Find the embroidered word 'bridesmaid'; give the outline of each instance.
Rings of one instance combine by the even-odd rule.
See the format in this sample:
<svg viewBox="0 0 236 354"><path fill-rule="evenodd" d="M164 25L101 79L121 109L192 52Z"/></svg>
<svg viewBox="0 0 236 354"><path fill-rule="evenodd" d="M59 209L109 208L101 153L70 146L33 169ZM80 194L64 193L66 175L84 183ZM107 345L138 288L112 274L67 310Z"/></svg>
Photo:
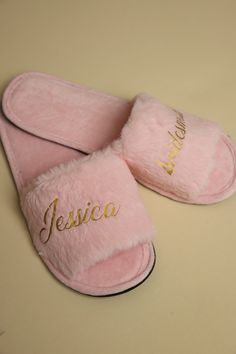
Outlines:
<svg viewBox="0 0 236 354"><path fill-rule="evenodd" d="M176 128L175 132L173 133L169 131L168 132L171 138L171 142L168 145L170 151L169 152L167 156L167 161L165 162L159 162L159 164L170 176L174 172L175 164L175 159L182 149L183 145L183 141L185 137L186 131L186 126L184 118L182 113L181 113L176 110L172 110L175 111L177 115L175 128Z"/></svg>

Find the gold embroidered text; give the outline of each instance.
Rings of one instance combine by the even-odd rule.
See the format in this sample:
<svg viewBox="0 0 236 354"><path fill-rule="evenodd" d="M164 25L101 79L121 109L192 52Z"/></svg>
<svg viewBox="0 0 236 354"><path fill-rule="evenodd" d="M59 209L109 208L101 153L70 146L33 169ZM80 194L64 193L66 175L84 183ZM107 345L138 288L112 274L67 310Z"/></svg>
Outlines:
<svg viewBox="0 0 236 354"><path fill-rule="evenodd" d="M60 199L56 198L49 204L44 214L43 221L45 225L41 230L39 235L42 243L47 243L51 236L54 229L60 232L66 230L73 228L78 227L91 221L97 221L103 218L107 218L114 217L118 214L120 207L111 202L106 203L104 206L99 205L99 204L91 206L90 202L87 203L87 206L84 210L80 209L69 211L67 216L57 216L57 208L59 200Z"/></svg>
<svg viewBox="0 0 236 354"><path fill-rule="evenodd" d="M159 161L158 164L171 176L174 171L175 165L176 164L175 159L182 149L183 145L183 141L185 137L186 133L186 126L183 114L175 110L174 110L177 114L177 118L175 127L176 129L174 133L171 133L169 130L168 133L171 137L171 141L168 145L169 148L170 146L170 150L167 156L167 161L163 162Z"/></svg>

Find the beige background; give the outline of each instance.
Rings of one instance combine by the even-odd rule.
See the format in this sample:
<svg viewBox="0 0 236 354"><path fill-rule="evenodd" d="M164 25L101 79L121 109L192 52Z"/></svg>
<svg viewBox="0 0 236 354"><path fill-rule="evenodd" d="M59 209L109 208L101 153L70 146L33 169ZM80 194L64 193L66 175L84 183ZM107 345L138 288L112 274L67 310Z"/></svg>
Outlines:
<svg viewBox="0 0 236 354"><path fill-rule="evenodd" d="M83 296L66 288L53 278L43 265L33 248L22 216L17 203L16 192L5 157L1 148L0 159L0 231L1 235L0 260L0 354L75 354L236 354L236 219L235 215L236 195L221 203L209 206L192 206L174 202L140 186L140 192L157 228L156 243L158 251L157 266L148 281L134 291L117 297L99 299ZM232 0L216 1L120 0L114 1L110 0L60 0L0 0L0 92L14 75L31 70L49 73L111 93L130 98L138 92L145 91L160 98L164 102L221 123L236 141L236 109L235 105L236 75L236 2Z"/></svg>

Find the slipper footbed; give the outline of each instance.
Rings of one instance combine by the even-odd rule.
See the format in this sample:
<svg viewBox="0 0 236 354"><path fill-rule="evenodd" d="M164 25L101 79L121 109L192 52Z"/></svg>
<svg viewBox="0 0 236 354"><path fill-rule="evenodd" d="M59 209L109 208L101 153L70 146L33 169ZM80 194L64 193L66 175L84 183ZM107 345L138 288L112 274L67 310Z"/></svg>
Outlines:
<svg viewBox="0 0 236 354"><path fill-rule="evenodd" d="M48 75L39 73L25 73L17 77L8 85L3 98L3 108L7 117L13 121L16 125L32 133L42 137L80 150L86 153L92 152L109 144L120 135L133 110L133 103L121 98L110 95ZM208 204L220 201L228 197L235 192L235 144L227 137L222 134L222 138L217 144L213 168L207 179L207 184L198 196L184 198L179 194L169 190L153 176L153 180L147 180L146 175L136 175L135 169L130 168L136 179L153 190L173 199L187 203ZM192 164L196 163L193 158ZM142 166L138 170L143 170Z"/></svg>
<svg viewBox="0 0 236 354"><path fill-rule="evenodd" d="M98 263L84 271L77 274L70 278L66 277L53 266L49 259L43 259L46 265L59 280L69 287L80 292L96 296L106 295L110 295L124 291L135 286L143 281L151 271L155 260L154 252L152 244L148 243L144 243L131 249L120 252L113 257ZM19 129L5 119L2 115L0 118L0 128L1 138L19 193L30 181L51 168L61 163L66 163L73 159L79 159L85 156L76 150L36 137Z"/></svg>

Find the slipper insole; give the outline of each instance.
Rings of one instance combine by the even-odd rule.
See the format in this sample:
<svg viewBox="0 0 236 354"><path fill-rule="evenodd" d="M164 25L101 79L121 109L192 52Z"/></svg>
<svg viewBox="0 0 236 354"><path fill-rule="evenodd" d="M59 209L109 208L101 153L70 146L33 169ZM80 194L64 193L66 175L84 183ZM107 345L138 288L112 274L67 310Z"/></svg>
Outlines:
<svg viewBox="0 0 236 354"><path fill-rule="evenodd" d="M0 119L0 127L1 139L19 192L24 187L34 178L45 172L49 169L61 163L67 162L73 159L78 159L85 156L76 150L36 137L16 127L1 116ZM121 252L106 260L96 264L85 271L80 273L74 281L74 286L81 286L79 291L96 295L102 295L113 294L133 287L140 283L148 276L154 264L154 253L152 245L148 244L141 244L131 249ZM60 278L61 281L67 282L55 269L47 264L56 277ZM70 286L73 287L73 282Z"/></svg>
<svg viewBox="0 0 236 354"><path fill-rule="evenodd" d="M65 81L49 75L38 73L26 73L19 76L12 81L4 93L3 108L8 118L18 126L36 135L79 150L85 153L90 153L106 146L119 136L122 129L129 118L133 103L122 98L102 93L92 89ZM234 192L236 188L236 165L235 161L236 149L230 138L222 134L222 138L218 143L215 155L215 166L209 177L207 184L196 202L201 203L208 203L222 200ZM137 178L143 184L167 196L180 201L186 201L168 191L161 190L156 186L146 183L145 179Z"/></svg>

